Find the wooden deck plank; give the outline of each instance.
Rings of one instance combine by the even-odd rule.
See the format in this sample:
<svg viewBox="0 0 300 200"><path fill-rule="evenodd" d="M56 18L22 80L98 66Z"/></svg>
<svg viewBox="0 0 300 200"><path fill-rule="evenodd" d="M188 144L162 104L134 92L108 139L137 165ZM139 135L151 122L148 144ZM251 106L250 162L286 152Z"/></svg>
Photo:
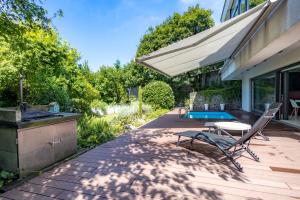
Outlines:
<svg viewBox="0 0 300 200"><path fill-rule="evenodd" d="M65 191L61 189L48 187L40 185L32 184L28 183L22 186L17 188L18 190L30 193L32 193L45 196L54 198L61 194L61 193Z"/></svg>
<svg viewBox="0 0 300 200"><path fill-rule="evenodd" d="M259 138L253 140L251 148L260 157L261 161L256 162L246 157L242 157L238 160L244 168L244 173L239 173L225 157L212 146L202 142L196 142L191 149L188 138L181 143L180 147L176 147L177 136L173 133L189 130L201 130L204 122L195 120L179 120L175 110L141 128L125 134L114 140L99 146L82 155L67 162L31 180L23 186L3 194L0 198L7 199L103 199L209 199L213 200L234 199L300 199L300 156L299 147L300 137L292 133L300 133L299 130L274 122L267 126L264 133L270 137L270 141L264 141ZM236 111L235 115L243 122L251 123L255 122L256 117L246 113ZM238 138L240 133L234 133Z"/></svg>
<svg viewBox="0 0 300 200"><path fill-rule="evenodd" d="M2 197L15 200L24 200L28 199L33 200L53 200L53 198L51 197L49 197L32 193L31 192L27 192L16 190L13 190L9 191L3 194Z"/></svg>
<svg viewBox="0 0 300 200"><path fill-rule="evenodd" d="M270 199L276 199L280 200L285 199L294 199L288 196L254 191L246 190L238 188L234 188L225 186L221 186L207 183L200 186L192 182L184 184L180 184L172 182L164 183L160 183L143 180L138 180L133 183L131 188L138 194L164 193L170 193L175 190L183 194L194 196L201 196L207 199L223 199L224 194L235 196L242 198Z"/></svg>

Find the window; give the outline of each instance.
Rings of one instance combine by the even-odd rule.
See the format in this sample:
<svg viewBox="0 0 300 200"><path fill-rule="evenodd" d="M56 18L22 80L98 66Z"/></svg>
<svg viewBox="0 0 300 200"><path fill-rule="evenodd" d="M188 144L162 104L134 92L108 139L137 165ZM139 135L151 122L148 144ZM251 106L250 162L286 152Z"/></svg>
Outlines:
<svg viewBox="0 0 300 200"><path fill-rule="evenodd" d="M276 85L275 77L275 73L271 73L273 74L270 74L255 78L252 81L252 110L256 112L264 112L266 104L271 104L275 102L276 100L276 90L275 83Z"/></svg>

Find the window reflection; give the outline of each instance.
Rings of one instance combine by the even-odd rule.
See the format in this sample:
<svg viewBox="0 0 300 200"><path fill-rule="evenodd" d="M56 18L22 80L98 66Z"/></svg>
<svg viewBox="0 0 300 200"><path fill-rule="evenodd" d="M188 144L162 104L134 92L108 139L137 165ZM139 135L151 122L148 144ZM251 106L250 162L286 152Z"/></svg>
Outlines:
<svg viewBox="0 0 300 200"><path fill-rule="evenodd" d="M274 73L263 76L259 77L258 77L252 80L252 102L253 110L257 112L264 112L267 106L275 102L276 97L275 80L275 75Z"/></svg>

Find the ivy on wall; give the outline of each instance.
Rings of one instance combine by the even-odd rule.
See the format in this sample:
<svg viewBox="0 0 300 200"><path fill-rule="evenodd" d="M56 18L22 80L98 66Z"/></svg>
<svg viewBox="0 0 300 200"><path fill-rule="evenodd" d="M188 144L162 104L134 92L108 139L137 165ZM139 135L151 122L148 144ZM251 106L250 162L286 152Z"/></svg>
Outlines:
<svg viewBox="0 0 300 200"><path fill-rule="evenodd" d="M209 103L211 101L212 97L218 95L222 97L224 102L227 102L233 100L240 99L241 97L241 87L239 86L234 86L230 87L226 87L222 88L210 89L203 90L199 93L204 96L206 101Z"/></svg>

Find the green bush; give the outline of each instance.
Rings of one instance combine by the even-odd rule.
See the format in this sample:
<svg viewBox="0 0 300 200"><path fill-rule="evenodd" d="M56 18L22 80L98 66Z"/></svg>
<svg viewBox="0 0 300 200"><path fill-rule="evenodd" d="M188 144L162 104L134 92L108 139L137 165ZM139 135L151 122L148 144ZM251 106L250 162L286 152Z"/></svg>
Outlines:
<svg viewBox="0 0 300 200"><path fill-rule="evenodd" d="M15 177L15 175L13 173L5 171L0 169L0 188L1 188L8 183L12 182Z"/></svg>
<svg viewBox="0 0 300 200"><path fill-rule="evenodd" d="M106 142L115 138L114 130L112 129L111 128L108 122L98 117L85 115L80 119L77 129L78 135L78 144L82 147L90 147Z"/></svg>
<svg viewBox="0 0 300 200"><path fill-rule="evenodd" d="M106 113L107 107L108 106L105 102L98 100L93 100L90 105L91 109L95 110L92 112L95 112L99 114L101 112L102 112L101 116L102 115Z"/></svg>
<svg viewBox="0 0 300 200"><path fill-rule="evenodd" d="M143 101L148 104L149 104L155 109L163 108L164 109L170 109L173 107L174 107L175 100L174 99L174 95L172 89L167 83L160 81L154 81L145 86L143 90Z"/></svg>
<svg viewBox="0 0 300 200"><path fill-rule="evenodd" d="M61 83L53 78L48 78L43 81L43 83L38 83L40 82L30 84L30 88L35 88L33 89L29 89L29 91L25 93L26 101L27 101L33 104L39 104L46 105L52 102L56 102L59 104L61 112L62 111L69 111L71 106L71 100L67 90L67 86Z"/></svg>
<svg viewBox="0 0 300 200"><path fill-rule="evenodd" d="M86 113L90 114L91 113L90 104L87 100L80 98L73 98L72 101L72 107L71 111L73 112L82 113Z"/></svg>
<svg viewBox="0 0 300 200"><path fill-rule="evenodd" d="M210 102L213 96L220 95L223 99L223 101L230 102L234 100L242 99L241 98L241 84L238 83L240 82L235 82L231 81L232 83L225 86L212 88L214 87L205 89L200 91L200 94L204 96L206 101L209 102Z"/></svg>
<svg viewBox="0 0 300 200"><path fill-rule="evenodd" d="M146 115L146 121L149 121L157 118L167 113L168 112L170 111L167 109L158 109Z"/></svg>

